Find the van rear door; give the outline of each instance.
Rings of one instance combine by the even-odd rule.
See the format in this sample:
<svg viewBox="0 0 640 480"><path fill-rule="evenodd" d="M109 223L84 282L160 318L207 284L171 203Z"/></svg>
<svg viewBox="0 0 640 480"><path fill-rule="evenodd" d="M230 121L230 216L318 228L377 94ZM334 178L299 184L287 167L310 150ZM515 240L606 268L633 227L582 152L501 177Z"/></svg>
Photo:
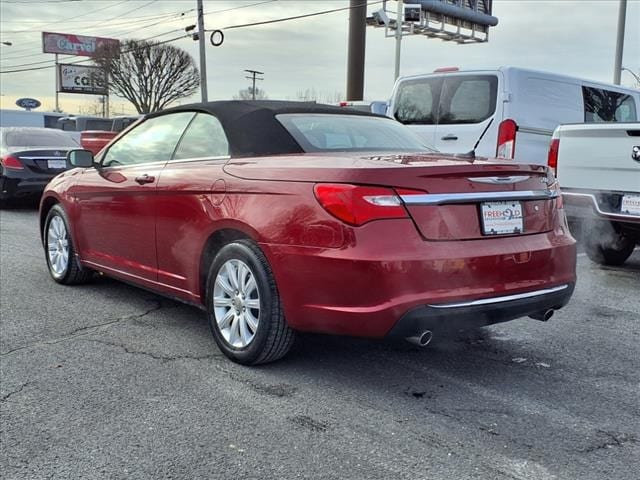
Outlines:
<svg viewBox="0 0 640 480"><path fill-rule="evenodd" d="M460 153L470 151L495 114L496 118L480 144L477 151L480 155L495 156L497 129L502 117L502 73L497 71L489 72L460 72L430 75L401 79L397 84L392 97L390 108L391 115L403 124L410 126L423 141L445 153Z"/></svg>
<svg viewBox="0 0 640 480"><path fill-rule="evenodd" d="M448 153L457 153L470 151L503 102L498 102L499 94L499 84L498 73L484 74L471 72L467 73L445 74L443 82L439 102L438 114L434 145L438 150ZM481 155L495 156L496 132L501 119L497 118L486 133L478 150Z"/></svg>
<svg viewBox="0 0 640 480"><path fill-rule="evenodd" d="M430 75L419 77L411 77L404 79L400 79L395 88L391 99L390 110L390 116L402 123L411 127L421 140L429 146L435 146L435 135L439 97L443 80L442 75Z"/></svg>

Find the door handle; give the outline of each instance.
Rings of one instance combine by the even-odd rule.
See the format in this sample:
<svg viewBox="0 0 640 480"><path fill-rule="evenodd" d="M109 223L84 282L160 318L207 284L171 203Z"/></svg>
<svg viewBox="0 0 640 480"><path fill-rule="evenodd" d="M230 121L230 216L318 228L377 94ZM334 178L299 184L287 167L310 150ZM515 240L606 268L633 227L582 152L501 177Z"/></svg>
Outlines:
<svg viewBox="0 0 640 480"><path fill-rule="evenodd" d="M457 136L452 134L449 134L442 137L441 136L441 140L447 141L450 140L458 140L458 138Z"/></svg>
<svg viewBox="0 0 640 480"><path fill-rule="evenodd" d="M135 180L137 183L141 185L155 182L155 177L153 176L149 176L148 174L144 174L144 175L136 177Z"/></svg>

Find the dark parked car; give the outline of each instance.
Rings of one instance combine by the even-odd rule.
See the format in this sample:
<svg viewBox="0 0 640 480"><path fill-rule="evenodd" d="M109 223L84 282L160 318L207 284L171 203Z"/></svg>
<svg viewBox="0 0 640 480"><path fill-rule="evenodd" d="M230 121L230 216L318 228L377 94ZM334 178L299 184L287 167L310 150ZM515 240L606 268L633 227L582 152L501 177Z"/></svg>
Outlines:
<svg viewBox="0 0 640 480"><path fill-rule="evenodd" d="M66 158L68 151L79 147L78 143L66 133L55 129L30 127L6 127L0 129L0 206L15 198L41 194L48 182L56 175L67 168Z"/></svg>
<svg viewBox="0 0 640 480"><path fill-rule="evenodd" d="M287 353L297 330L369 337L399 336L424 347L433 333L459 327L477 327L525 316L546 320L569 301L575 282L576 243L569 233L557 184L547 167L440 154L421 144L408 128L389 118L335 107L289 102L235 102L195 104L152 114L104 149L95 160L89 151L70 152L69 161L78 167L59 176L48 185L41 202L40 223L48 268L54 280L63 284L84 283L95 270L205 309L219 349L233 360L247 365L274 361Z"/></svg>

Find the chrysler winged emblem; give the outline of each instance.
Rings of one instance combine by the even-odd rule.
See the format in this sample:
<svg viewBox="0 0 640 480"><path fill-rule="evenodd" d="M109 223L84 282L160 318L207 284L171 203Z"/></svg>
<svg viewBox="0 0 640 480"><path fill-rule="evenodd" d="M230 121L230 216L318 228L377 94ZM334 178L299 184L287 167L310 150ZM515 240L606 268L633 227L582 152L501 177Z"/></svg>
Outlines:
<svg viewBox="0 0 640 480"><path fill-rule="evenodd" d="M528 180L531 176L524 175L520 176L505 176L483 177L469 177L468 180L472 182L492 184L512 184L519 183L523 181Z"/></svg>
<svg viewBox="0 0 640 480"><path fill-rule="evenodd" d="M631 155L633 160L640 162L640 146L633 146Z"/></svg>

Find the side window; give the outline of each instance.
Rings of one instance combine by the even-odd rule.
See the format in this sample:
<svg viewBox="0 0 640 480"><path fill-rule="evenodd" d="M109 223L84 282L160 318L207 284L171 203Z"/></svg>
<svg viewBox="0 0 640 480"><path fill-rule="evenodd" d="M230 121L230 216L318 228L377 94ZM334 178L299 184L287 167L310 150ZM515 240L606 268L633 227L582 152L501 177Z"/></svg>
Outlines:
<svg viewBox="0 0 640 480"><path fill-rule="evenodd" d="M170 160L178 142L186 127L194 116L194 112L180 112L148 119L129 132L109 148L102 160L103 166L131 165Z"/></svg>
<svg viewBox="0 0 640 480"><path fill-rule="evenodd" d="M585 115L585 123L621 122L633 122L637 121L637 113L633 97L623 93L596 88L582 86Z"/></svg>
<svg viewBox="0 0 640 480"><path fill-rule="evenodd" d="M61 129L62 125L58 121L59 116L45 115L44 116L44 127L47 128L54 128Z"/></svg>
<svg viewBox="0 0 640 480"><path fill-rule="evenodd" d="M221 124L217 118L209 114L202 113L198 113L188 127L181 140L176 150L173 158L178 159L201 158L206 157L225 156L229 155L229 146L227 138Z"/></svg>
<svg viewBox="0 0 640 480"><path fill-rule="evenodd" d="M398 88L397 97L394 108L394 117L403 124L432 124L436 123L436 116L437 100L439 96L439 91L443 81L439 78L411 80L401 83Z"/></svg>
<svg viewBox="0 0 640 480"><path fill-rule="evenodd" d="M461 76L445 78L440 101L440 107L438 123L443 124L468 124L479 123L487 119L495 112L497 96L497 76Z"/></svg>

